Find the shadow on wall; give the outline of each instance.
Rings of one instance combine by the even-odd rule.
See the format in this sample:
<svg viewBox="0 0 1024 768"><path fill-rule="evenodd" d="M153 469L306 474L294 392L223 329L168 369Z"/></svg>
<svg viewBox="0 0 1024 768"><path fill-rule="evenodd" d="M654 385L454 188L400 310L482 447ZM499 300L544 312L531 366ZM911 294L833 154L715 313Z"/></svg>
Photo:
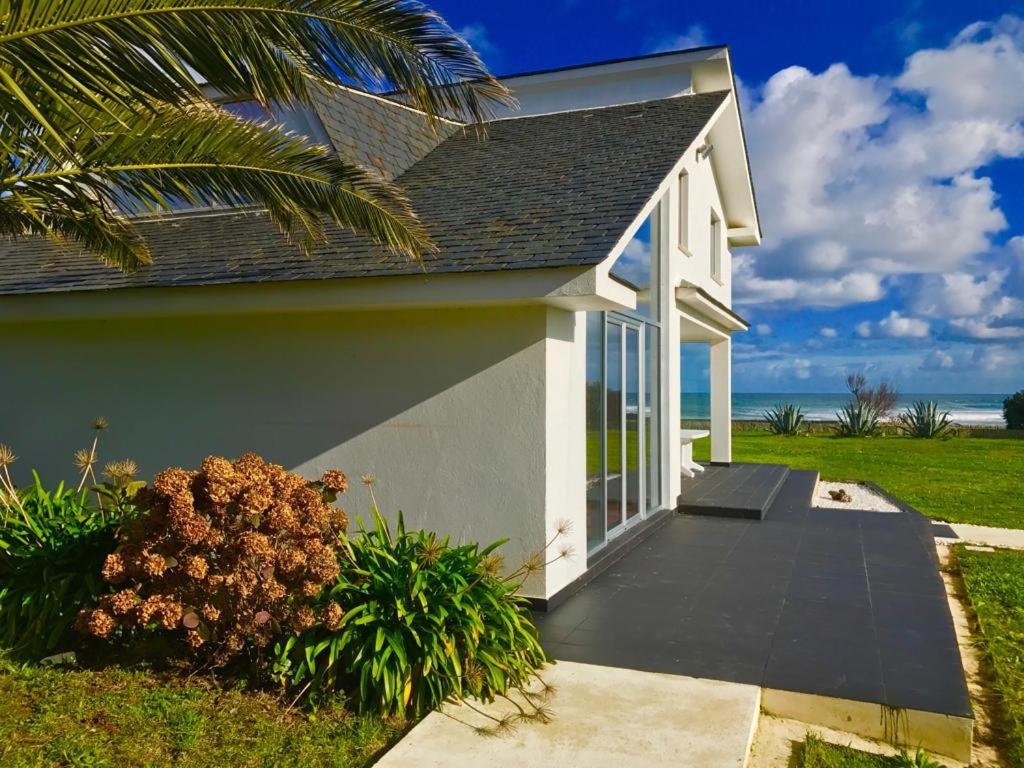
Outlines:
<svg viewBox="0 0 1024 768"><path fill-rule="evenodd" d="M91 440L90 423L101 415L112 424L101 440L100 463L129 456L139 462L143 478L171 465L194 467L209 453L235 457L249 450L310 476L335 465L349 473L355 487L360 473L371 472L379 478L383 504L404 505L415 525L416 512L442 506L446 495L457 494L476 504L474 484L486 489L492 505L506 493L501 507L531 503L543 471L545 310L541 307L506 308L99 320L21 324L0 340L7 369L0 382L0 441L10 444L18 455L16 479L23 482L36 467L48 483L74 476L71 454ZM365 493L348 500L356 514L365 513Z"/></svg>

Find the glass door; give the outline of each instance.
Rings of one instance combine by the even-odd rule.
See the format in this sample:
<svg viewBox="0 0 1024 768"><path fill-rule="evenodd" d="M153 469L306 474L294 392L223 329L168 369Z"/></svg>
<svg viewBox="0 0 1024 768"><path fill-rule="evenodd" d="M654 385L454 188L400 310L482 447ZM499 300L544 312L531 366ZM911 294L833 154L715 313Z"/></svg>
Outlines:
<svg viewBox="0 0 1024 768"><path fill-rule="evenodd" d="M623 407L622 416L624 428L622 441L624 450L623 470L625 498L625 514L627 522L632 520L642 511L641 498L642 474L640 449L642 444L640 433L642 424L640 394L641 363L640 346L641 326L624 323L623 376Z"/></svg>
<svg viewBox="0 0 1024 768"><path fill-rule="evenodd" d="M605 474L606 500L606 534L614 534L624 522L623 509L624 494L623 471L624 459L623 440L624 426L623 409L624 405L622 385L623 377L623 323L609 320L606 324L606 373L605 396Z"/></svg>
<svg viewBox="0 0 1024 768"><path fill-rule="evenodd" d="M649 450L644 450L646 432L649 428L650 416L644 384L646 361L643 324L628 318L605 313L593 313L588 317L587 414L587 534L588 552L597 549L631 523L642 518L648 506L645 502L647 480L645 474Z"/></svg>

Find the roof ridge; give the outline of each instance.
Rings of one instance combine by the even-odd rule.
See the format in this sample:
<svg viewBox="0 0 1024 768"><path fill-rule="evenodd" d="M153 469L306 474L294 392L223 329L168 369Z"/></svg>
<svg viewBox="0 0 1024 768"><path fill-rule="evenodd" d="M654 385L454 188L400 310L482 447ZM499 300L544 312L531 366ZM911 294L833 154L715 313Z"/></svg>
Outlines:
<svg viewBox="0 0 1024 768"><path fill-rule="evenodd" d="M481 124L485 126L500 122L505 122L515 120L524 120L583 112L592 112L612 109L650 105L674 101L680 99L711 96L718 96L722 94L731 93L731 89L721 89L713 91L683 93L657 99L649 99L638 101L604 105L597 105L535 114L521 115L512 115L494 119Z"/></svg>

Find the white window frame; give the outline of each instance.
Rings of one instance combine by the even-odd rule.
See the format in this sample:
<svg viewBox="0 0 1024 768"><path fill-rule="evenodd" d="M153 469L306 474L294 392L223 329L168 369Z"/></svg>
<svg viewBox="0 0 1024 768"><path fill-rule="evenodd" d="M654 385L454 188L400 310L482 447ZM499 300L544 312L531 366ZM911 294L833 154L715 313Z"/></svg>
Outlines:
<svg viewBox="0 0 1024 768"><path fill-rule="evenodd" d="M678 176L678 187L677 224L678 230L677 245L680 251L687 256L691 255L689 243L689 173L683 169Z"/></svg>
<svg viewBox="0 0 1024 768"><path fill-rule="evenodd" d="M717 283L722 284L722 231L721 218L712 207L710 215L710 236L709 240L710 252L710 275Z"/></svg>

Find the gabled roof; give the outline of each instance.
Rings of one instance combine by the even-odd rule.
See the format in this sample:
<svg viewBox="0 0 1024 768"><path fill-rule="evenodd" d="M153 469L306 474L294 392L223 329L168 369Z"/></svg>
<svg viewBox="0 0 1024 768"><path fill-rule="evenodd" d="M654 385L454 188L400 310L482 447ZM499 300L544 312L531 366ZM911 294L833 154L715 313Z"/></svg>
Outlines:
<svg viewBox="0 0 1024 768"><path fill-rule="evenodd" d="M427 273L440 273L595 265L604 260L663 180L730 93L722 91L622 106L493 121L483 141L472 131L460 132L446 139L398 179L441 250L424 263ZM60 248L42 239L0 240L0 295L58 292L157 286L202 285L417 274L422 268L350 232L331 227L328 242L309 259L285 241L263 212L250 210L164 216L138 223L153 252L154 263L127 276L99 265L93 257L71 247Z"/></svg>

